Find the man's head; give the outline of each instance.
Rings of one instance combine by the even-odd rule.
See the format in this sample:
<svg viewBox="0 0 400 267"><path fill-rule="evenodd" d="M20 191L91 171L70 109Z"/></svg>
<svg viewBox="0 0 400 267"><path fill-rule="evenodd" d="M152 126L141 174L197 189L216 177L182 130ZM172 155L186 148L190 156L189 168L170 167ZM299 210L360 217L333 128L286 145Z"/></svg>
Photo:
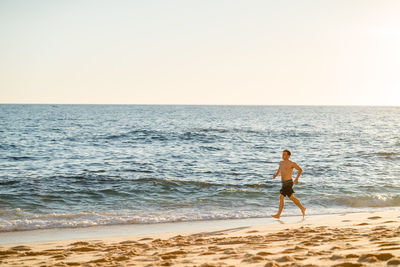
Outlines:
<svg viewBox="0 0 400 267"><path fill-rule="evenodd" d="M284 151L283 149L282 157L284 160L288 160L289 159L291 155L291 151L287 149L285 149Z"/></svg>

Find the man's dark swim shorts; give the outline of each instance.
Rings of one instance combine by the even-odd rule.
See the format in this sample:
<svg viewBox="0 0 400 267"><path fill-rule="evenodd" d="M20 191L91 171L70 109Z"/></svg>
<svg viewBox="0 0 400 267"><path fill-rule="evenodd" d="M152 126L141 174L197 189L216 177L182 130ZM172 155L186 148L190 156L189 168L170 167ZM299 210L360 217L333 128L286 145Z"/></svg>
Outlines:
<svg viewBox="0 0 400 267"><path fill-rule="evenodd" d="M281 194L286 197L286 196L290 197L293 193L295 193L292 188L293 186L293 181L287 181L289 182L282 183L282 187L280 191L280 195Z"/></svg>

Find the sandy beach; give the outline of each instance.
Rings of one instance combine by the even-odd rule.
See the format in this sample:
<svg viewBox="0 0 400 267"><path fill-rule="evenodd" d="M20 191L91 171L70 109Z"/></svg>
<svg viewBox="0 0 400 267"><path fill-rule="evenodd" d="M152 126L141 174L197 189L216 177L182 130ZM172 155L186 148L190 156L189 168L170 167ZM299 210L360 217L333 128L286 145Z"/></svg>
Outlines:
<svg viewBox="0 0 400 267"><path fill-rule="evenodd" d="M207 231L173 232L143 235L110 237L103 238L0 245L0 265L5 266L204 266L361 266L400 266L400 211L387 211L371 213L354 213L331 215L316 219L311 216L305 219L287 223L283 217L280 224L250 226L233 228L228 225L223 229L211 229Z"/></svg>

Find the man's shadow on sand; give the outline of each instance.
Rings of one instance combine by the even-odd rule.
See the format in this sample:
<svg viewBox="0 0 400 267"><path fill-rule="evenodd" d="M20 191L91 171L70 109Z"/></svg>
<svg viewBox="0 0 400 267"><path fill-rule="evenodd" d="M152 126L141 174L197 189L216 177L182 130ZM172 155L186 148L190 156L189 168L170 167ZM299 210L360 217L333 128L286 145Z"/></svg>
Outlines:
<svg viewBox="0 0 400 267"><path fill-rule="evenodd" d="M193 234L190 236L194 236L209 235L219 235L224 234L229 232L233 232L241 230L248 228L250 227L248 226L244 226L246 227L239 227L226 229L214 231L208 232L202 232Z"/></svg>
<svg viewBox="0 0 400 267"><path fill-rule="evenodd" d="M305 217L301 217L303 218L298 221L292 222L295 223L301 223L305 221L306 220ZM285 222L280 219L276 219L276 221L277 221L281 224L287 224Z"/></svg>

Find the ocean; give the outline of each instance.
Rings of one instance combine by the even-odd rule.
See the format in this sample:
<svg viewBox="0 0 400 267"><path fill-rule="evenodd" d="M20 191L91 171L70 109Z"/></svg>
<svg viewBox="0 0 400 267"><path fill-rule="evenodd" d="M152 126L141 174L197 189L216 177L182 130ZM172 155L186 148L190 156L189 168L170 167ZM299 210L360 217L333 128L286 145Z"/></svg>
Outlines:
<svg viewBox="0 0 400 267"><path fill-rule="evenodd" d="M134 224L149 224L165 222L267 217L277 212L279 201L280 179L271 179L278 167L283 149L291 149L292 159L304 170L298 185L294 186L295 195L307 209L307 215L400 209L400 107L284 106L196 106L174 105L22 105L0 105L0 228L1 232L55 228L84 227L99 225ZM282 216L301 215L300 210L287 198Z"/></svg>

